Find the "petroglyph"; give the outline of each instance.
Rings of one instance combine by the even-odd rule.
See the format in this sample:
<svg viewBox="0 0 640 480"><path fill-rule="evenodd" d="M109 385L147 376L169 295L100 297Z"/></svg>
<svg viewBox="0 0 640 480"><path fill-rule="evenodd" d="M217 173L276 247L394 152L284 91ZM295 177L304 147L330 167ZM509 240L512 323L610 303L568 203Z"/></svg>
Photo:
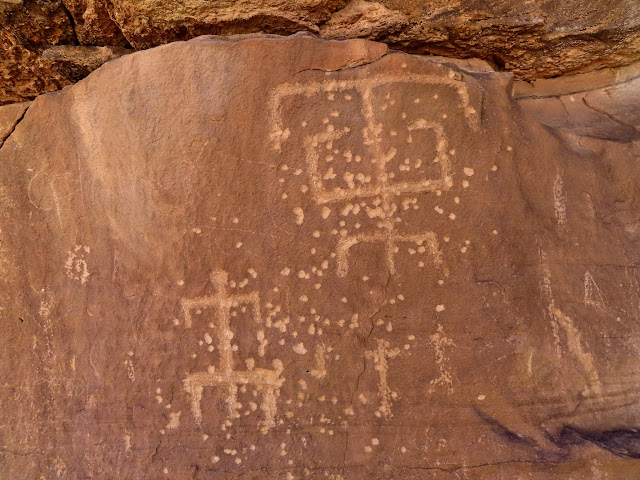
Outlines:
<svg viewBox="0 0 640 480"><path fill-rule="evenodd" d="M587 392L596 395L601 394L601 382L591 354L584 349L581 334L572 318L557 307L553 295L551 284L551 276L550 269L546 261L546 254L541 250L540 255L543 273L543 279L541 285L541 292L547 303L547 310L552 322L552 326L557 356L561 358L561 344L559 331L561 327L565 334L567 347L569 351L578 361L581 365L587 377Z"/></svg>
<svg viewBox="0 0 640 480"><path fill-rule="evenodd" d="M85 285L89 278L90 274L89 274L87 262L85 258L90 252L90 246L75 245L68 253L68 257L65 263L66 276L74 280L78 280L83 285Z"/></svg>
<svg viewBox="0 0 640 480"><path fill-rule="evenodd" d="M563 181L559 173L555 179L553 188L554 204L554 208L558 226L560 230L564 229L567 221L566 204L566 195L564 189Z"/></svg>
<svg viewBox="0 0 640 480"><path fill-rule="evenodd" d="M601 391L601 384L598 373L595 367L592 355L583 349L581 334L577 328L571 317L565 314L559 309L554 307L553 299L549 307L549 313L564 330L567 338L567 345L569 352L573 354L579 361L587 375L589 386L589 391L596 395L600 395Z"/></svg>
<svg viewBox="0 0 640 480"><path fill-rule="evenodd" d="M282 100L286 97L294 95L304 95L308 97L317 94L343 92L352 88L360 93L365 102L363 112L369 121L374 122L373 107L371 100L373 90L378 87L389 84L440 85L454 89L459 96L463 113L468 124L474 129L478 129L478 119L477 112L471 107L467 85L463 82L454 78L441 76L406 73L402 75L384 74L369 78L348 80L329 80L322 82L316 82L289 84L280 85L274 92L270 99L268 107L272 123L270 138L276 151L280 151L282 142L287 140L291 134L290 130L283 126L281 107Z"/></svg>
<svg viewBox="0 0 640 480"><path fill-rule="evenodd" d="M390 349L390 345L388 341L382 339L378 339L376 350L370 350L365 352L365 357L374 360L375 369L379 375L379 389L380 405L375 415L379 417L383 417L388 420L392 417L392 400L397 398L396 392L392 391L388 384L388 360L397 356L401 353L399 349Z"/></svg>
<svg viewBox="0 0 640 480"><path fill-rule="evenodd" d="M181 411L177 411L179 412L171 412L169 415L169 421L165 428L168 429L173 429L178 428L179 424L180 426L180 421Z"/></svg>
<svg viewBox="0 0 640 480"><path fill-rule="evenodd" d="M603 309L607 308L604 299L602 292L596 283L593 277L589 271L586 271L584 277L584 305L591 306L597 308Z"/></svg>
<svg viewBox="0 0 640 480"><path fill-rule="evenodd" d="M291 131L283 126L282 102L285 98L293 96L313 97L327 94L332 101L337 93L349 90L357 93L361 99L361 114L365 124L359 140L366 149L373 172L369 175L347 172L342 176L347 186L330 188L325 183L336 178L333 166L322 171L320 153L324 145L329 152L333 149L333 144L348 134L357 135L347 126L336 128L325 118L324 130L303 136L302 143L313 196L318 205L345 202L358 199L370 199L376 208L366 208L370 218L379 218L377 233L350 235L343 229L337 247L338 276L345 277L349 270L348 254L352 246L362 243L383 243L387 267L392 274L396 273L394 258L397 242L427 242L434 264L448 274L444 267L436 236L432 231L410 236L396 232L398 205L393 201L400 195L448 191L453 185L450 156L455 151L449 148L447 137L441 124L421 118L411 121L405 120L408 134L407 142L412 143L412 133L420 131L432 133L436 142L433 163L440 173L432 178L425 177L412 180L394 180L395 174L389 170L389 164L398 154L397 147L382 148L380 134L383 130L383 124L377 120L374 105L378 88L389 85L409 85L413 86L436 85L454 89L460 100L460 107L469 126L475 129L479 126L475 110L470 106L467 85L453 78L428 75L410 74L402 76L380 75L372 78L352 80L332 80L302 84L287 84L277 87L270 100L269 107L272 124L270 137L276 150L281 152L283 143L291 137ZM344 154L348 163L353 157L357 163L362 160L348 151ZM321 216L326 220L331 210L324 205ZM349 213L349 208L360 211L360 206L349 204L345 215ZM402 164L400 170L411 170L409 166ZM423 162L419 158L414 166L418 168ZM332 161L334 156L328 155L324 162ZM334 111L330 115L337 118L340 112ZM398 136L396 131L390 131L390 137ZM299 213L297 223L301 224L301 217ZM348 100L352 100L352 95L345 95ZM404 111L401 118L406 119ZM384 104L380 109L387 109Z"/></svg>
<svg viewBox="0 0 640 480"><path fill-rule="evenodd" d="M237 397L239 386L251 385L262 394L261 409L264 415L260 430L263 434L275 425L275 416L277 412L276 398L284 380L281 376L283 366L281 360L273 360L273 370L253 367L253 362L246 362L247 370L234 370L233 349L231 341L234 335L230 327L231 309L243 305L249 305L255 326L261 326L260 299L257 292L231 295L227 292L228 274L223 271L216 271L211 274L211 281L217 291L214 295L191 299L182 299L181 303L184 311L186 328L191 328L193 321L192 310L215 309L216 320L213 324L216 341L216 347L220 356L220 363L217 367L212 365L205 372L191 373L183 381L185 390L191 395L191 409L197 424L201 424L202 418L201 403L204 387L221 387L225 392L225 402L227 406L229 419L239 418ZM262 330L258 330L257 338L264 354L264 334Z"/></svg>
<svg viewBox="0 0 640 480"><path fill-rule="evenodd" d="M337 246L336 259L338 266L338 276L342 277L347 275L349 267L348 260L348 253L350 248L355 245L361 243L374 243L379 242L384 244L385 252L385 260L390 273L393 274L396 272L394 259L394 255L397 250L397 244L401 242L413 242L420 247L425 243L428 250L433 256L433 261L435 265L441 267L446 276L449 273L443 263L442 254L439 248L436 234L432 232L416 235L403 235L395 234L391 229L386 232L377 234L367 235L363 234L340 239Z"/></svg>
<svg viewBox="0 0 640 480"><path fill-rule="evenodd" d="M135 382L135 369L132 358L127 358L123 361L126 370L127 376L128 377L130 381Z"/></svg>
<svg viewBox="0 0 640 480"><path fill-rule="evenodd" d="M45 348L44 357L48 363L47 369L51 371L56 363L56 359L53 330L53 324L51 319L52 301L51 299L47 299L48 295L47 296L43 290L43 298L40 303L39 314L42 320L41 322L44 348ZM37 337L34 337L33 342L33 347L35 350L37 343Z"/></svg>
<svg viewBox="0 0 640 480"><path fill-rule="evenodd" d="M433 162L438 164L441 171L441 176L435 179L426 179L410 182L392 182L387 168L388 163L396 156L397 150L393 147L384 153L379 146L379 140L375 135L376 128L372 125L365 129L363 143L370 146L372 162L376 167L375 183L368 185L357 185L353 182L349 182L350 189L337 187L331 190L326 189L323 180L335 178L331 168L326 172L320 172L319 167L319 155L316 148L322 144L326 145L334 142L351 130L347 127L341 130L335 130L330 124L325 132L305 137L304 142L308 172L310 176L312 192L318 204L345 201L363 198L381 196L383 202L382 207L385 212L389 211L389 204L393 196L412 193L431 192L438 190L448 191L452 183L450 159L447 153L448 147L442 126L422 119L407 126L409 131L420 130L432 130L437 138L436 146L437 152Z"/></svg>
<svg viewBox="0 0 640 480"><path fill-rule="evenodd" d="M543 278L540 287L541 293L546 300L549 306L555 303L553 299L551 285L551 276L549 267L546 263L546 256L544 252L540 251L541 264L543 271ZM562 355L561 343L559 331L559 324L552 314L551 317L551 324L556 356L560 359Z"/></svg>
<svg viewBox="0 0 640 480"><path fill-rule="evenodd" d="M210 279L217 293L210 296L201 297L194 299L181 299L181 303L185 317L185 328L191 328L193 320L192 310L207 308L215 308L218 316L221 320L217 327L218 332L225 334L229 329L229 309L245 304L249 306L254 320L256 324L261 324L260 306L260 299L257 292L229 295L227 291L228 277L227 272L221 271L215 271L211 274ZM230 346L228 352L224 349L225 355L220 355L224 358L231 355Z"/></svg>
<svg viewBox="0 0 640 480"><path fill-rule="evenodd" d="M323 344L316 345L314 358L315 362L315 367L310 372L311 375L319 380L327 376L326 366L326 346Z"/></svg>
<svg viewBox="0 0 640 480"><path fill-rule="evenodd" d="M449 393L452 393L453 385L453 381L452 376L447 367L448 359L445 351L446 347L453 346L455 345L451 339L445 336L443 326L439 324L436 332L430 336L430 341L435 349L436 363L439 368L439 376L430 382L432 386L429 392L433 392L436 386L443 386L448 388Z"/></svg>

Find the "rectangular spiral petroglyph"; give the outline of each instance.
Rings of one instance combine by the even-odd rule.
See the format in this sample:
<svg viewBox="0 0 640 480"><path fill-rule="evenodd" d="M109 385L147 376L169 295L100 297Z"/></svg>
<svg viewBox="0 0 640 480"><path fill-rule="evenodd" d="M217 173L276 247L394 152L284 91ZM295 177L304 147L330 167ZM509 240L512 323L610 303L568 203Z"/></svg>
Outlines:
<svg viewBox="0 0 640 480"><path fill-rule="evenodd" d="M394 86L416 87L437 86L455 91L460 103L454 107L460 108L468 125L477 130L478 120L475 109L471 107L467 86L454 78L453 72L448 76L406 74L401 76L380 75L369 78L280 85L273 93L268 106L271 119L270 138L276 151L281 152L284 143L292 139L292 131L283 124L283 103L285 99L299 96L325 102L334 102L336 93L342 93L345 101L352 101L355 95L360 103L358 118L350 119L350 124L337 128L326 118L323 129L304 133L301 139L294 135L303 148L305 165L309 178L314 201L319 205L369 199L377 206L369 212L369 217L378 219L377 232L370 234L343 235L337 242L337 276L347 276L349 269L348 254L353 245L378 243L383 245L388 272L396 273L394 257L399 242L415 242L420 245L425 242L436 266L446 273L436 235L431 230L416 234L405 234L397 231L397 198L403 195L448 191L452 184L450 152L447 136L443 125L430 116L428 109L422 109L423 116L409 120L403 111L402 116L408 135L407 142L412 143L412 136L419 132L431 135L435 151L432 162L438 172L429 177L424 171L415 178L396 179L388 165L399 155L399 145L383 147L380 135L384 127L376 110L376 102L389 98L389 92L385 96L379 89ZM332 187L328 185L337 178L332 165L334 158L330 153L322 163L321 152L336 152L334 143L348 138L365 149L372 172L354 174L347 172L343 177L346 185ZM352 152L345 152L347 163L352 161ZM355 163L361 162L361 156L355 155ZM331 115L336 118L340 115L336 109ZM417 159L416 166L422 165L422 159ZM385 110L388 104L384 103L379 109ZM360 168L365 169L363 161ZM301 126L306 128L306 121Z"/></svg>

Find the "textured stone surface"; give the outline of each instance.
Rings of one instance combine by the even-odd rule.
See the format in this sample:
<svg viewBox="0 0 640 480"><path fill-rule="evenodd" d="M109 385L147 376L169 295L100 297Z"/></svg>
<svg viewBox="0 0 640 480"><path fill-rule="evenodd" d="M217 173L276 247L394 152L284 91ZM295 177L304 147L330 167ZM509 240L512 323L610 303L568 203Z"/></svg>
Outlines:
<svg viewBox="0 0 640 480"><path fill-rule="evenodd" d="M53 70L51 65L41 59L41 54L47 47L60 44L75 44L75 37L69 18L60 2L35 2L26 4L2 1L0 5L0 57L0 104L19 102L33 98L40 93L59 89L72 82Z"/></svg>
<svg viewBox="0 0 640 480"><path fill-rule="evenodd" d="M4 142L13 132L16 126L22 119L30 103L30 102L21 103L5 106L0 109L0 149Z"/></svg>
<svg viewBox="0 0 640 480"><path fill-rule="evenodd" d="M640 139L640 63L616 70L606 69L587 74L533 82L519 82L515 84L514 94L523 108L544 124L567 133L611 140L631 141Z"/></svg>
<svg viewBox="0 0 640 480"><path fill-rule="evenodd" d="M27 100L42 92L55 90L78 80L85 66L85 56L77 50L79 68L70 68L71 50L62 66L42 54L47 48L58 46L108 46L141 49L207 34L225 35L261 32L273 34L289 34L300 31L313 32L325 38L365 38L385 42L393 48L415 53L484 59L525 79L543 78L629 64L640 59L640 4L635 0L549 0L488 2L476 0L441 0L426 2L407 0L385 0L381 2L330 0L245 0L241 2L193 0L178 2L110 0L0 0L0 76L3 80L0 90L0 104Z"/></svg>
<svg viewBox="0 0 640 480"><path fill-rule="evenodd" d="M389 53L383 44L364 41L328 42L300 36L226 41L204 38L116 58L70 89L37 98L18 122L25 105L0 109L12 132L0 150L0 302L4 332L0 338L0 476L4 478L285 479L478 479L637 478L640 474L638 375L639 154L637 143L582 138L572 144L524 113L511 96L512 77L460 62Z"/></svg>

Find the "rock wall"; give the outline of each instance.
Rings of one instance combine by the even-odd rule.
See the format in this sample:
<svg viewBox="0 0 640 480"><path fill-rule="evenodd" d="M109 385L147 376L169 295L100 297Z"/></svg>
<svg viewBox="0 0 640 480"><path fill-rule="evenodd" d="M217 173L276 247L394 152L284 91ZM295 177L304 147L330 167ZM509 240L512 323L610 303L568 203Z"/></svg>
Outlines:
<svg viewBox="0 0 640 480"><path fill-rule="evenodd" d="M639 154L637 141L604 139L564 124L562 133L537 121L514 97L512 74L495 72L480 63L390 52L386 45L363 40L325 41L305 36L220 39L209 37L162 46L111 61L69 89L0 109L0 301L3 323L1 347L0 474L2 478L87 479L500 479L637 478L640 474L638 371Z"/></svg>
<svg viewBox="0 0 640 480"><path fill-rule="evenodd" d="M225 35L250 33L285 34L312 32L324 38L365 38L389 44L392 48L414 53L486 59L499 69L514 72L518 77L529 80L623 66L637 61L640 57L640 4L635 0L547 0L490 2L475 0L440 0L425 2L402 0L385 0L378 2L359 0L218 1L188 0L176 3L149 0L0 0L0 105L28 100L43 92L56 90L77 81L106 61L129 52L206 34Z"/></svg>

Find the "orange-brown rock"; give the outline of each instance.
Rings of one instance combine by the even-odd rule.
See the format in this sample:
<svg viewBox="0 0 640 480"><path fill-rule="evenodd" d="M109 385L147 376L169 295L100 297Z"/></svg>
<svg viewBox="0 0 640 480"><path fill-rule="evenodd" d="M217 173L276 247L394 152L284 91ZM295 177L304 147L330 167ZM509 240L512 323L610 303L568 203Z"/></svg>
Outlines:
<svg viewBox="0 0 640 480"><path fill-rule="evenodd" d="M640 140L640 62L620 69L605 69L590 73L559 78L538 80L534 82L519 82L515 84L514 95L523 108L542 123L555 129L560 132L611 140L631 141Z"/></svg>
<svg viewBox="0 0 640 480"><path fill-rule="evenodd" d="M423 2L404 0L383 0L379 2L334 0L204 1L162 2L153 0L0 0L0 104L29 100L40 93L57 89L74 82L86 74L86 55L77 51L78 68L71 68L71 49L63 65L42 53L50 47L64 46L147 48L204 34L227 35L245 33L289 34L301 31L312 32L326 38L365 38L385 42L393 48L413 53L442 55L463 58L479 57L528 80L622 66L635 62L640 58L640 4L635 0L549 0L488 2L476 0L442 0Z"/></svg>
<svg viewBox="0 0 640 480"><path fill-rule="evenodd" d="M219 39L204 37L114 59L71 88L38 97L32 104L0 108L0 301L3 329L0 339L0 478L23 479L420 479L631 479L640 477L638 273L640 229L638 143L627 139L605 140L541 124L512 98L512 74L494 72L481 63L406 55L367 40L326 41L305 36Z"/></svg>

